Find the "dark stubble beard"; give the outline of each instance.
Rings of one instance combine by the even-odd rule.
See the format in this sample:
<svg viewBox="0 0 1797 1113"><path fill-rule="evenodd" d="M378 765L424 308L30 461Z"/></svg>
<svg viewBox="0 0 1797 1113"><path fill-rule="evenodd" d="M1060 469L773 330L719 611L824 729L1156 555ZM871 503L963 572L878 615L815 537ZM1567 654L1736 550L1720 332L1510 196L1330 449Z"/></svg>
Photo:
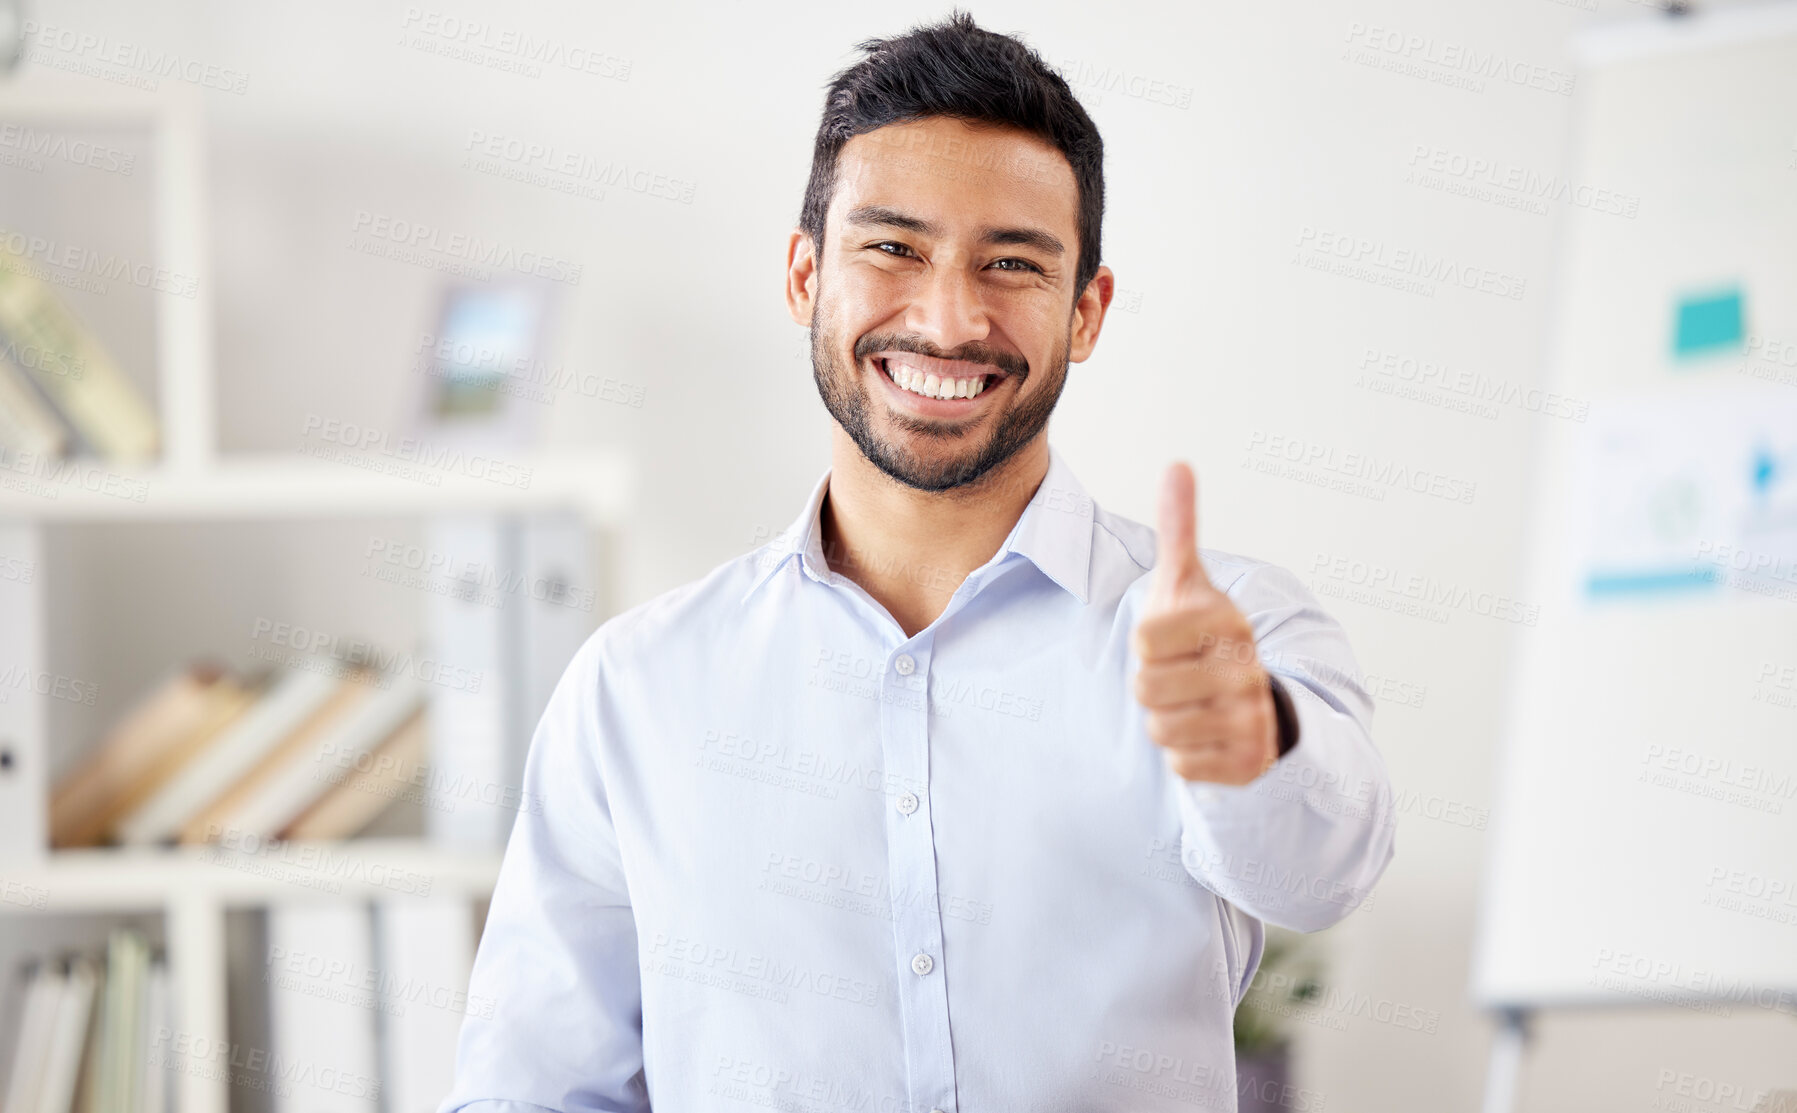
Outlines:
<svg viewBox="0 0 1797 1113"><path fill-rule="evenodd" d="M897 482L921 491L940 492L973 484L1018 453L1044 431L1064 387L1068 368L1071 327L1048 366L1034 372L1021 357L973 341L947 353L924 340L899 334L868 333L856 341L851 365L845 367L838 357L834 324L820 275L810 346L814 380L826 409L871 463ZM990 363L1016 379L1017 393L1032 375L1045 374L1043 386L1000 415L986 441L936 463L922 459L905 445L885 439L874 431L871 415L874 405L860 370L868 356L879 351L902 351L946 359ZM889 417L904 433L944 441L964 438L960 423L922 419L894 412Z"/></svg>

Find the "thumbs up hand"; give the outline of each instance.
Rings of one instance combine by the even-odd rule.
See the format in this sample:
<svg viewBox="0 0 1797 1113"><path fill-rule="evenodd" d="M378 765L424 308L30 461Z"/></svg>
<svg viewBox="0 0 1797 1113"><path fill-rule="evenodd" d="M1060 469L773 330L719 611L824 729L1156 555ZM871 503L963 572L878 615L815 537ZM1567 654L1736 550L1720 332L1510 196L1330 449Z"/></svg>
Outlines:
<svg viewBox="0 0 1797 1113"><path fill-rule="evenodd" d="M1209 582L1200 563L1196 537L1195 479L1189 466L1176 462L1164 473L1159 510L1158 555L1150 599L1133 633L1133 647L1141 665L1135 681L1136 697L1146 710L1146 732L1163 748L1170 767L1183 779L1243 786L1263 774L1278 757L1278 727L1269 678L1259 661L1250 623L1226 595Z"/></svg>

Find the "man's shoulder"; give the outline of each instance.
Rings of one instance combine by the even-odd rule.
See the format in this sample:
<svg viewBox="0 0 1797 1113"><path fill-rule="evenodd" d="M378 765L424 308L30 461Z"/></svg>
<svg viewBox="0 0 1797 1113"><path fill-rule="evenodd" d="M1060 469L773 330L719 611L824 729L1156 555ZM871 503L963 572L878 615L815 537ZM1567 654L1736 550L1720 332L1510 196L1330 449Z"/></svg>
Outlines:
<svg viewBox="0 0 1797 1113"><path fill-rule="evenodd" d="M610 617L590 636L581 653L597 663L601 657L618 662L639 660L667 653L718 645L719 637L744 610L744 598L759 577L767 572L777 541L726 560L701 577L655 595Z"/></svg>
<svg viewBox="0 0 1797 1113"><path fill-rule="evenodd" d="M1094 502L1094 557L1113 556L1136 591L1147 590L1157 555L1158 533L1153 527L1107 510ZM1227 594L1247 584L1251 573L1258 579L1270 574L1275 578L1292 576L1286 570L1268 561L1232 552L1201 546L1199 550L1200 560L1213 585Z"/></svg>
<svg viewBox="0 0 1797 1113"><path fill-rule="evenodd" d="M1200 546L1199 551L1200 561L1213 585L1227 594L1246 586L1253 581L1290 577L1291 573L1281 566L1266 560L1233 552Z"/></svg>
<svg viewBox="0 0 1797 1113"><path fill-rule="evenodd" d="M1156 537L1155 531L1146 525L1110 511L1093 501L1094 555L1100 555L1105 547L1111 548L1113 554L1136 566L1139 571L1145 573L1154 565Z"/></svg>

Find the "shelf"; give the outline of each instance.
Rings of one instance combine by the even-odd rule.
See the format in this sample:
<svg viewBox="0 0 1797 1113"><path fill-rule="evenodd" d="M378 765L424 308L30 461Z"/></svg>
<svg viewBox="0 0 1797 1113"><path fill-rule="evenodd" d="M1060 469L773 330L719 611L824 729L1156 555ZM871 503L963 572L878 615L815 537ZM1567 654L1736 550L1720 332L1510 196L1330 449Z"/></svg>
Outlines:
<svg viewBox="0 0 1797 1113"><path fill-rule="evenodd" d="M490 893L498 872L500 852L446 848L415 839L360 839L329 842L270 843L253 852L206 846L67 850L52 852L43 864L7 870L11 899L0 907L7 914L150 910L165 909L192 902L221 906L257 906L283 900L350 899L415 896L484 898Z"/></svg>
<svg viewBox="0 0 1797 1113"><path fill-rule="evenodd" d="M112 468L94 460L48 461L33 469L0 470L0 520L95 521L278 519L571 509L601 524L617 523L629 508L630 465L620 452L509 457L499 476L513 481L510 485L478 477L482 464L464 463L459 470L418 468L412 477L293 454L227 456L216 466L199 469L160 467L138 470ZM371 454L365 461L397 468L403 465Z"/></svg>

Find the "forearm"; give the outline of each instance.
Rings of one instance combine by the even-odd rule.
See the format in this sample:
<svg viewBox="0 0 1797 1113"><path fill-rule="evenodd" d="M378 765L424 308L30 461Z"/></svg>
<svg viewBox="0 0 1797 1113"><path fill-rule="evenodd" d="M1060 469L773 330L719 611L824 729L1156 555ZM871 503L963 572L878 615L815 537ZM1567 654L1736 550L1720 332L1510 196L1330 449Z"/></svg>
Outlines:
<svg viewBox="0 0 1797 1113"><path fill-rule="evenodd" d="M1244 562L1247 566L1227 580L1226 594L1252 634L1232 628L1228 639L1203 640L1195 668L1226 678L1239 675L1245 666L1259 674L1267 710L1254 718L1276 743L1277 758L1267 751L1260 774L1226 782L1213 777L1170 777L1182 821L1182 861L1191 876L1238 907L1267 922L1300 930L1316 930L1334 923L1365 901L1394 853L1394 798L1384 764L1370 736L1372 705L1344 630L1290 571L1262 562Z"/></svg>
<svg viewBox="0 0 1797 1113"><path fill-rule="evenodd" d="M1359 722L1311 690L1303 676L1277 674L1290 698L1298 727L1298 742L1258 779L1242 787L1177 781L1183 830L1182 861L1191 876L1259 919L1296 930L1313 931L1332 925L1365 901L1394 853L1393 794L1381 759Z"/></svg>

